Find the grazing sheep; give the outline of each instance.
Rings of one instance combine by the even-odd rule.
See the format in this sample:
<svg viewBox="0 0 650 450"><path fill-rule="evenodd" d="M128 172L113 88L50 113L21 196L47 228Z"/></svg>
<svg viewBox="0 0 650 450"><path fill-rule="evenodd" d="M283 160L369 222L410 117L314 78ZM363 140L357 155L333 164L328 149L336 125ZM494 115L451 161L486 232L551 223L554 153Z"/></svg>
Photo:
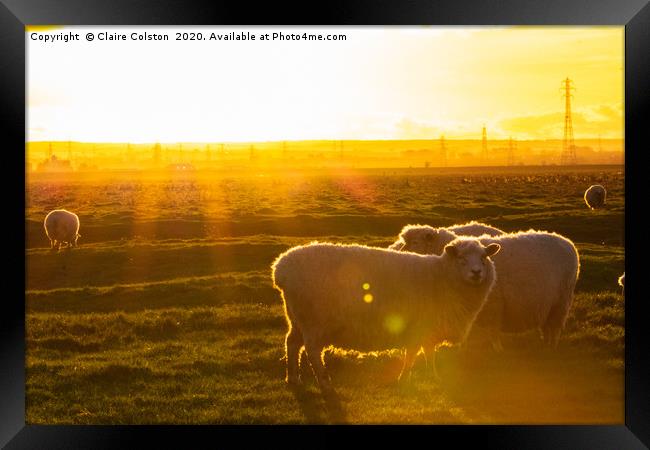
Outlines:
<svg viewBox="0 0 650 450"><path fill-rule="evenodd" d="M303 345L318 382L324 393L333 393L324 364L323 350L329 346L367 351L401 348L406 350L403 367L399 379L410 372L416 354L424 341L439 344L446 341L452 344L464 341L496 278L493 262L488 258L499 251L499 244L484 246L477 240L472 238L459 238L445 247L443 255L421 255L359 245L316 243L294 247L279 256L272 265L273 286L281 292L289 330L286 336L286 381L291 384L299 383L299 361Z"/></svg>
<svg viewBox="0 0 650 450"><path fill-rule="evenodd" d="M618 279L618 283L622 288L622 292L624 295L624 289L625 275L625 271Z"/></svg>
<svg viewBox="0 0 650 450"><path fill-rule="evenodd" d="M605 203L606 199L606 192L605 188L601 185L592 185L585 191L584 198L585 202L592 210L603 207Z"/></svg>
<svg viewBox="0 0 650 450"><path fill-rule="evenodd" d="M67 244L68 248L77 246L77 239L82 235L78 234L80 223L77 215L64 209L57 209L48 213L44 221L44 226L46 234L50 240L51 246L51 250L55 248L60 249L63 243Z"/></svg>
<svg viewBox="0 0 650 450"><path fill-rule="evenodd" d="M537 328L542 330L545 341L552 346L556 346L570 308L579 272L579 258L577 250L571 241L558 234L539 231L530 230L526 232L511 233L493 237L487 236L479 237L480 242L485 245L496 243L500 244L502 249L493 259L499 276L485 306L476 320L476 326L487 328L490 333L495 350L502 350L498 332L521 332ZM445 245L457 237L447 229L408 225L403 229L399 238L405 242L401 250L425 254L440 254Z"/></svg>
<svg viewBox="0 0 650 450"><path fill-rule="evenodd" d="M486 224L474 221L461 225L454 225L450 227L435 229L433 227L422 225L408 225L403 228L397 240L387 248L400 251L403 247L407 238L414 248L425 247L426 251L418 252L425 254L440 254L445 246L435 249L427 249L428 244L434 244L433 236L439 230L447 230L454 234L448 234L449 239L446 243L451 241L457 236L472 236L476 237L484 235L497 236L505 233L504 231Z"/></svg>

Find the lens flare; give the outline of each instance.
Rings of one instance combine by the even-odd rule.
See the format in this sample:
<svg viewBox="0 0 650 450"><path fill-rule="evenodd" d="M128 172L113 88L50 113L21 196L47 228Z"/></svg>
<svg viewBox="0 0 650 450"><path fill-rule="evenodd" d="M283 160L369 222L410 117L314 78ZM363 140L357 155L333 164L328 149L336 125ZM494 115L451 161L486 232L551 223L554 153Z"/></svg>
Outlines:
<svg viewBox="0 0 650 450"><path fill-rule="evenodd" d="M404 321L401 316L394 314L390 314L386 319L384 324L390 333L394 334L398 334L402 332L404 328Z"/></svg>

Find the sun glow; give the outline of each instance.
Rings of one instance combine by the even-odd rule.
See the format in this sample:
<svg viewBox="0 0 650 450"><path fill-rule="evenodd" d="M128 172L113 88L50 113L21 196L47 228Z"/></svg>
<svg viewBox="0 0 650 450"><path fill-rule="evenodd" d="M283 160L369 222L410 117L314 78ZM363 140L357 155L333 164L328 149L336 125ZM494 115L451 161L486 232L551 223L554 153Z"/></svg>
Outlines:
<svg viewBox="0 0 650 450"><path fill-rule="evenodd" d="M569 75L576 84L574 125L576 137L622 138L623 132L623 27L412 27L398 28L321 27L293 28L238 27L146 28L147 33L168 33L170 41L85 41L86 32L141 33L144 27L64 27L50 30L29 30L26 34L28 50L28 140L71 140L91 142L202 142L328 139L428 139L440 137L480 139L481 126L486 123L492 138L561 138L562 99L558 88L562 79ZM346 34L345 41L175 41L175 32L250 32L259 35L272 32ZM82 39L64 44L32 39L34 34L78 32Z"/></svg>

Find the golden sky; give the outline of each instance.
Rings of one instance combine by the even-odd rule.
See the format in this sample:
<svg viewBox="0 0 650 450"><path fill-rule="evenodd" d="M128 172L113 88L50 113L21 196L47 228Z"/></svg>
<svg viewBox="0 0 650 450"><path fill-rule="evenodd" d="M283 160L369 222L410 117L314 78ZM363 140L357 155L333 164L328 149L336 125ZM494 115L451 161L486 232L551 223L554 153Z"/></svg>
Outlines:
<svg viewBox="0 0 650 450"><path fill-rule="evenodd" d="M33 40L27 31L28 140L66 140L94 142L207 142L318 139L430 139L439 137L480 139L483 123L487 126L489 138L562 139L564 100L559 87L566 76L574 80L573 117L575 138L623 138L624 48L624 27L413 27L58 27L38 34L79 33L82 40L68 43ZM218 32L346 34L346 41L175 41L175 32ZM86 32L130 33L135 32L168 33L170 41L85 41Z"/></svg>

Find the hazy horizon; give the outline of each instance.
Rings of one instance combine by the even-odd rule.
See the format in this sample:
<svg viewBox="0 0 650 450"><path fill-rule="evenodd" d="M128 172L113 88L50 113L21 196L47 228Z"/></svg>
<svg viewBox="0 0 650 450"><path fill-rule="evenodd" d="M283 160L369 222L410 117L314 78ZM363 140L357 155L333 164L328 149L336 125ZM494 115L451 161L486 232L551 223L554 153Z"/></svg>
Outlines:
<svg viewBox="0 0 650 450"><path fill-rule="evenodd" d="M27 143L27 167L28 171L119 169L151 170L177 164L191 164L194 169L246 167L277 169L287 168L342 167L370 168L413 167L451 167L541 165L557 165L561 163L562 141L557 139L537 140L487 140L487 154L483 151L482 141L477 139L445 139L422 140L323 140L207 143L185 142L132 144L128 143L87 143L71 141L36 141ZM577 139L575 143L577 164L624 164L624 139ZM53 155L57 163L50 163Z"/></svg>

